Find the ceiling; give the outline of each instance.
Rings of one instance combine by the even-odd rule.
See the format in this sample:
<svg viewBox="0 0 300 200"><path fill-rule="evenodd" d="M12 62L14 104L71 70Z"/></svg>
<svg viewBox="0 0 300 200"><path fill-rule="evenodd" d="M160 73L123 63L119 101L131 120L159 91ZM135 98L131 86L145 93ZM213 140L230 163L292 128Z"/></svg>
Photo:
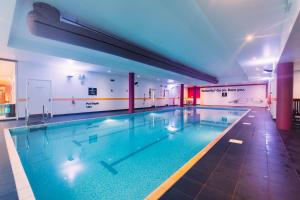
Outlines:
<svg viewBox="0 0 300 200"><path fill-rule="evenodd" d="M279 58L283 50L292 27L299 12L300 5L298 0L175 0L130 0L126 1L114 0L39 0L52 5L59 9L64 16L70 17L91 26L100 28L150 49L169 58L183 63L194 68L217 77L223 83L265 80L272 75L264 73L264 68L272 68ZM0 56L7 56L17 59L41 62L65 63L67 59L75 60L84 66L88 65L92 70L109 71L120 73L125 73L132 71L151 79L171 79L190 84L204 84L204 82L129 60L101 52L96 51L34 36L29 33L26 22L26 15L32 8L32 4L36 0L12 0L15 4L15 9L10 13L5 13L7 18L13 16L12 25L5 30L11 33L0 35L0 37L7 38L7 47L2 49ZM253 36L253 40L249 41L244 40L249 35ZM8 7L14 7L13 3L9 3ZM44 58L37 61L35 57Z"/></svg>

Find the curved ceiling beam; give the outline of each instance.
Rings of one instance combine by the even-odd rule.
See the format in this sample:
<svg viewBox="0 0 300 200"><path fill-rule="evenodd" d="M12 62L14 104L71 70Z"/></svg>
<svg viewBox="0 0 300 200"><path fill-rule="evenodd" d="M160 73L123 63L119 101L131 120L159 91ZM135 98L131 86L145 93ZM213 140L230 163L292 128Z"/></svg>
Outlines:
<svg viewBox="0 0 300 200"><path fill-rule="evenodd" d="M106 32L62 17L59 10L46 3L37 2L33 4L33 10L29 12L27 18L29 30L33 35L67 43L87 48L105 52L111 54L153 66L197 79L213 83L218 83L217 78L208 74L202 72L193 68L169 59L163 56L138 45L114 35Z"/></svg>

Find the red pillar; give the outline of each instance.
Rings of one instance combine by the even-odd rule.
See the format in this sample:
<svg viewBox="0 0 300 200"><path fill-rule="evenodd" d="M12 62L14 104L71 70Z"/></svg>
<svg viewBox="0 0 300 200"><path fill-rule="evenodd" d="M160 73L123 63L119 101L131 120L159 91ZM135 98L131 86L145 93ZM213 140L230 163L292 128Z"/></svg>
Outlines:
<svg viewBox="0 0 300 200"><path fill-rule="evenodd" d="M277 95L276 116L276 124L278 129L287 131L291 129L292 124L293 96L293 72L294 70L293 63L282 63L277 65Z"/></svg>
<svg viewBox="0 0 300 200"><path fill-rule="evenodd" d="M183 107L184 105L184 84L181 84L180 89L180 107Z"/></svg>
<svg viewBox="0 0 300 200"><path fill-rule="evenodd" d="M129 73L129 107L128 112L130 113L134 113L134 78L135 74L133 73Z"/></svg>
<svg viewBox="0 0 300 200"><path fill-rule="evenodd" d="M193 105L196 106L197 102L197 88L195 85L193 88Z"/></svg>

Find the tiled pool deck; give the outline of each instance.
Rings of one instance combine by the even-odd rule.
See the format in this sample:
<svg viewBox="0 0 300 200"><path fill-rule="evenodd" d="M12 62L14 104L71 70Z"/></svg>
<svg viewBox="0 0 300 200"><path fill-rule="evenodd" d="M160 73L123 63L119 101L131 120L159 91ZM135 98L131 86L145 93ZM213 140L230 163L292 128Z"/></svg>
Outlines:
<svg viewBox="0 0 300 200"><path fill-rule="evenodd" d="M195 199L215 200L226 199L243 199L264 200L268 199L281 200L300 200L300 180L279 133L276 129L275 124L270 115L265 109L256 108L246 116L217 143L214 148L210 151L197 163L166 193L162 197L163 200L172 199L188 200ZM228 143L229 139L235 139L242 140L244 144L238 144ZM300 156L298 153L298 160Z"/></svg>
<svg viewBox="0 0 300 200"><path fill-rule="evenodd" d="M297 165L291 161L291 160L273 120L265 109L255 108L232 129L194 166L160 199L172 199L176 200L193 199L262 199L298 200L300 196L300 180L297 174L296 169ZM11 200L18 199L13 176L4 139L3 129L11 127L20 126L24 126L24 121L10 121L0 122L0 200ZM124 111L118 111L116 112L109 112L88 114L59 116L51 119L49 122L54 122L97 117L124 114L128 112ZM294 135L300 135L296 133L287 135L282 133L285 138L285 142L293 160L296 161L300 159L300 153L296 154L300 149L300 145L294 145ZM228 143L229 139L235 139L242 140L244 144L238 144ZM287 145L292 143L293 149ZM144 111L140 109L138 112ZM254 118L248 116L255 116ZM250 124L244 124L245 122Z"/></svg>

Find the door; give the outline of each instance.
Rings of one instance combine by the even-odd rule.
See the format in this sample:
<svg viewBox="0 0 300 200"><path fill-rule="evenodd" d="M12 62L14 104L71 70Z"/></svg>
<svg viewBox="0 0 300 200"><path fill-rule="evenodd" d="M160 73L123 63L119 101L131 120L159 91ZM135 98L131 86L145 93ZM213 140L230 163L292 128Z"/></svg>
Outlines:
<svg viewBox="0 0 300 200"><path fill-rule="evenodd" d="M155 108L156 104L155 97L156 99L155 94L155 89L151 89L150 87L149 92L149 97L152 101L152 106L154 106Z"/></svg>
<svg viewBox="0 0 300 200"><path fill-rule="evenodd" d="M46 114L52 113L51 91L51 81L49 80L39 80L29 79L27 82L27 111L29 115L43 114L43 112Z"/></svg>

